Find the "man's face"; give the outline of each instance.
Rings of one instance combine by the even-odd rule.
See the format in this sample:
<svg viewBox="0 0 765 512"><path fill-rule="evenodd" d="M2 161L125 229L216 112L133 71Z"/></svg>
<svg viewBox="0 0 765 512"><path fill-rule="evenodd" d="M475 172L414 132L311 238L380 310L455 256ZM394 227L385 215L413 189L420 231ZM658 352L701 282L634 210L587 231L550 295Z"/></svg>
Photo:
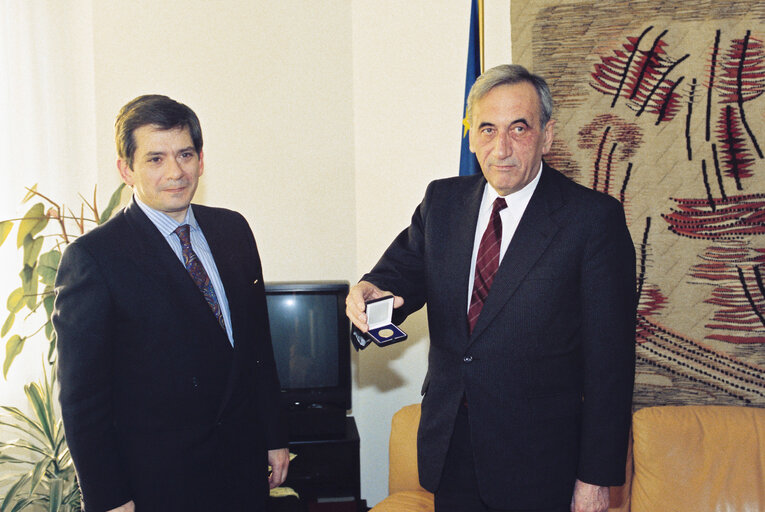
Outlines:
<svg viewBox="0 0 765 512"><path fill-rule="evenodd" d="M126 160L119 159L117 163L123 182L132 187L138 199L153 209L161 211L181 223L197 188L199 178L203 173L203 154L196 152L188 127L163 130L154 125L146 125L134 130L133 135L136 145L132 168L128 164Z"/></svg>
<svg viewBox="0 0 765 512"><path fill-rule="evenodd" d="M497 86L489 91L484 97L477 101L473 109L469 138L471 151L475 153L485 178L492 187L502 196L516 192L532 181L538 175L542 156L548 152L552 143L554 121L550 119L543 130L540 125L541 106L537 92L532 84L524 82L514 84Z"/></svg>

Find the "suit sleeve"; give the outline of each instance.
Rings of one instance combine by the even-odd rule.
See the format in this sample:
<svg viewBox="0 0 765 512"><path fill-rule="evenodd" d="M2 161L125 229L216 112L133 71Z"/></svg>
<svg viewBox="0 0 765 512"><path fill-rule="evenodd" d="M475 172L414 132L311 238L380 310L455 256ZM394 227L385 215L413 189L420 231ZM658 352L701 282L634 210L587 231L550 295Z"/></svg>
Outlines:
<svg viewBox="0 0 765 512"><path fill-rule="evenodd" d="M635 288L635 253L621 206L615 201L608 201L611 206L602 222L593 223L582 265L582 323L584 392L578 478L584 482L605 486L623 484L624 480L635 365L635 327L637 298Z"/></svg>
<svg viewBox="0 0 765 512"><path fill-rule="evenodd" d="M256 283L254 313L259 320L258 325L262 327L260 332L256 333L256 343L257 376L256 389L259 412L259 417L264 419L265 423L263 427L266 438L266 447L270 450L288 447L288 431L285 410L280 398L280 388L270 332L263 275L258 249L252 232L245 220L245 226L247 230L251 254L250 261L253 261L255 276L252 280Z"/></svg>
<svg viewBox="0 0 765 512"><path fill-rule="evenodd" d="M426 303L427 289L425 254L425 228L427 217L433 194L434 186L432 182L427 188L424 199L417 208L412 216L410 225L397 236L371 271L363 276L362 280L369 281L382 289L404 298L404 306L394 311L393 319L394 323L399 324L409 315L420 309Z"/></svg>
<svg viewBox="0 0 765 512"><path fill-rule="evenodd" d="M56 280L56 298L52 320L56 331L58 356L58 373L60 384L60 400L67 442L78 474L83 500L89 512L112 509L131 500L130 486L123 468L115 436L111 397L113 305L98 264L85 248L75 242L66 249L61 261Z"/></svg>

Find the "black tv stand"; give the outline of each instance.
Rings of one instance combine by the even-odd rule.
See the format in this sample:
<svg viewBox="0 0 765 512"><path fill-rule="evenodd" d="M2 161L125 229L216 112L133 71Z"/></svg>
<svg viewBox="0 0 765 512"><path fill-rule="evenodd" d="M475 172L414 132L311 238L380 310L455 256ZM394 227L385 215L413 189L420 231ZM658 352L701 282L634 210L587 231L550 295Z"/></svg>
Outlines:
<svg viewBox="0 0 765 512"><path fill-rule="evenodd" d="M347 499L355 502L358 510L362 510L360 487L359 435L354 418L343 416L344 431L340 437L322 437L310 439L298 439L290 441L289 449L298 456L290 463L287 479L283 485L295 489L301 500L309 503L324 499Z"/></svg>
<svg viewBox="0 0 765 512"><path fill-rule="evenodd" d="M340 439L346 435L346 409L338 405L323 405L315 404L293 404L287 410L289 438L296 440L308 440L333 438Z"/></svg>

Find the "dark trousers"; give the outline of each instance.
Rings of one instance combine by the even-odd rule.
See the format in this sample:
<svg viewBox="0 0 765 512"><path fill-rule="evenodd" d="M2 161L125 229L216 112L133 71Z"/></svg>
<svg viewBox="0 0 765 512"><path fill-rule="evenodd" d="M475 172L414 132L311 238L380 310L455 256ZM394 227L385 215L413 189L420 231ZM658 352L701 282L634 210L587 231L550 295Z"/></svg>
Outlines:
<svg viewBox="0 0 765 512"><path fill-rule="evenodd" d="M563 504L559 507L551 509L529 511L512 509L494 509L486 505L480 498L476 476L470 436L470 430L466 405L462 405L456 419L454 430L447 454L443 471L439 486L434 495L435 499L435 512L570 512L570 504Z"/></svg>

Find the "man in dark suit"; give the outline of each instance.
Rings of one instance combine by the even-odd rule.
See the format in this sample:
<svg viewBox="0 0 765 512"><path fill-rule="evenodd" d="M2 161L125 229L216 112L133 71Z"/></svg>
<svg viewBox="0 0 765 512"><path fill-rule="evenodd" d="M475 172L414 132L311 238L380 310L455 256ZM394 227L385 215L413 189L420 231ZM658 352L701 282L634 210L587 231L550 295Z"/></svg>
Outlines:
<svg viewBox="0 0 765 512"><path fill-rule="evenodd" d="M245 218L233 211L190 204L204 167L199 119L190 108L162 95L139 96L122 108L116 123L119 175L133 190L133 197L126 209L68 246L59 265L53 321L58 339L58 365L61 387L60 399L67 441L77 472L86 511L264 511L269 487L278 486L286 477L289 456L283 416L278 401L279 388L269 331L262 272L255 241Z"/></svg>
<svg viewBox="0 0 765 512"><path fill-rule="evenodd" d="M346 302L348 316L361 331L368 330L365 301L394 293L395 323L427 304L430 344L428 371L423 388L422 414L418 434L418 463L421 485L435 493L436 512L507 511L605 511L608 507L608 486L623 484L634 372L635 254L619 201L576 184L541 161L553 142L552 97L545 81L519 66L499 66L484 73L475 83L469 96L470 146L481 166L482 175L442 179L430 184L408 227L396 238L373 269L351 291Z"/></svg>

